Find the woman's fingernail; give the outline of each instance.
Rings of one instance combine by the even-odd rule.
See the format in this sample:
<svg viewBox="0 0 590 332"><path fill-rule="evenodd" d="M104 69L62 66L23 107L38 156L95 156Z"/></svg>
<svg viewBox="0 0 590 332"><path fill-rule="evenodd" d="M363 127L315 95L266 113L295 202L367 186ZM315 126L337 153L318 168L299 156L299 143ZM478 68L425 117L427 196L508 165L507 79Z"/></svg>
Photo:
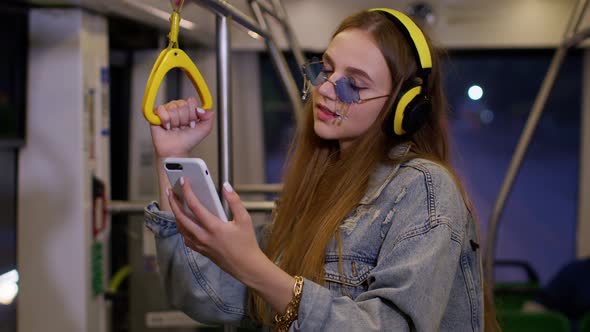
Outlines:
<svg viewBox="0 0 590 332"><path fill-rule="evenodd" d="M223 186L225 190L229 193L233 192L233 189L229 182L224 182Z"/></svg>
<svg viewBox="0 0 590 332"><path fill-rule="evenodd" d="M180 177L180 183L182 187L184 184L184 177Z"/></svg>
<svg viewBox="0 0 590 332"><path fill-rule="evenodd" d="M205 110L204 110L201 108L197 107L197 112L200 114L205 114Z"/></svg>
<svg viewBox="0 0 590 332"><path fill-rule="evenodd" d="M166 125L166 129L169 130L171 129L171 127L170 123L167 123Z"/></svg>
<svg viewBox="0 0 590 332"><path fill-rule="evenodd" d="M196 122L195 121L191 121L190 124L190 128L195 128L196 124Z"/></svg>
<svg viewBox="0 0 590 332"><path fill-rule="evenodd" d="M169 197L170 195L170 188L166 188L166 190L165 191L167 196Z"/></svg>

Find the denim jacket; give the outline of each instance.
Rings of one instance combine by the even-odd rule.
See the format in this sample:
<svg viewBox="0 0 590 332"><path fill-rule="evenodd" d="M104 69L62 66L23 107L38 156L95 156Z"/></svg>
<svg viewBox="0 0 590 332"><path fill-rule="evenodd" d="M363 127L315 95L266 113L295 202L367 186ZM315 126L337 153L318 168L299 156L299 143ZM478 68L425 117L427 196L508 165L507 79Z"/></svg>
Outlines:
<svg viewBox="0 0 590 332"><path fill-rule="evenodd" d="M342 235L343 277L339 274L338 252L334 241L326 248L325 263L325 287L305 279L298 319L291 326L291 331L483 331L483 304L481 252L478 248L475 224L452 177L443 167L424 159L414 159L400 165L380 165L372 176L366 194L341 224ZM243 284L223 271L208 259L185 246L182 238L176 229L173 214L159 211L156 202L145 208L145 223L156 236L158 265L171 303L199 322L239 322L247 319L247 290Z"/></svg>

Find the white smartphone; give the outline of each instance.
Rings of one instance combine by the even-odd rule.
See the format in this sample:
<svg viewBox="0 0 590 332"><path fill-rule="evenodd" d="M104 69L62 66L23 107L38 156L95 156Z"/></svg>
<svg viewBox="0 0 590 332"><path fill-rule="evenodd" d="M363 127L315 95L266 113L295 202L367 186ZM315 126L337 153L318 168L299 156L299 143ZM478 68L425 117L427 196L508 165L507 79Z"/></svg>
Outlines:
<svg viewBox="0 0 590 332"><path fill-rule="evenodd" d="M180 184L180 178L183 177L189 180L193 191L205 208L222 220L227 222L228 220L207 167L206 163L201 158L167 158L163 161L165 170L174 192L183 202L185 211L192 214L188 208L184 199L181 185Z"/></svg>

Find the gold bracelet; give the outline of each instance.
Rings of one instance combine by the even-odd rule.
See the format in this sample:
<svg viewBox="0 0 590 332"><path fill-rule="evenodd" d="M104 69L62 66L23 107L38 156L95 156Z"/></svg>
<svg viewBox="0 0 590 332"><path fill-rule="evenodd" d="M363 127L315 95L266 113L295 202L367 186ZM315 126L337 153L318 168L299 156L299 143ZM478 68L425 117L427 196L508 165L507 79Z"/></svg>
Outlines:
<svg viewBox="0 0 590 332"><path fill-rule="evenodd" d="M276 327L276 332L287 332L292 322L296 320L298 316L299 305L301 300L304 280L302 276L295 276L295 283L293 287L293 297L287 306L284 314L280 315L277 313L274 318L274 320Z"/></svg>

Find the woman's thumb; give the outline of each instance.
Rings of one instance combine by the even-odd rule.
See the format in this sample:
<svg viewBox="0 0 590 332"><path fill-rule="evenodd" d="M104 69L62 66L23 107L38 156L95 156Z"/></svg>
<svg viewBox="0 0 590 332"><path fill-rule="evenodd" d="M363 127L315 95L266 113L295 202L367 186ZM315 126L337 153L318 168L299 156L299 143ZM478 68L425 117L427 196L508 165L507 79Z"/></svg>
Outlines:
<svg viewBox="0 0 590 332"><path fill-rule="evenodd" d="M247 211L242 203L240 198L238 194L234 190L232 186L231 186L229 182L225 182L223 185L223 189L224 195L226 199L231 210L235 220L239 220L243 221L250 217Z"/></svg>

